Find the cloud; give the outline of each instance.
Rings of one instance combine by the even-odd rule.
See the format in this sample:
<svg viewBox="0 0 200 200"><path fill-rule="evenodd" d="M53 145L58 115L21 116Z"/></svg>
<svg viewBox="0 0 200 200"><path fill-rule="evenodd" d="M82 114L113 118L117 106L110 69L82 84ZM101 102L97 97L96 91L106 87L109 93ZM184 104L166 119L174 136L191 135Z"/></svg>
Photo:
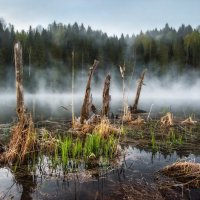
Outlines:
<svg viewBox="0 0 200 200"><path fill-rule="evenodd" d="M192 25L195 27L199 24L200 18L199 11L200 1L196 0L191 1L183 0L175 0L177 1L170 0L166 1L162 0L151 0L153 1L145 0L141 1L137 0L126 0L122 1L110 0L56 0L0 0L1 5L0 10L1 16L7 21L15 25L17 29L28 29L29 25L36 26L40 24L45 27L50 23L51 23L55 20L66 24L75 22L82 23L89 25L96 29L101 29L111 35L116 34L120 36L122 32L126 34L138 33L142 30L152 29L156 27L161 29L167 22L176 28L183 23Z"/></svg>

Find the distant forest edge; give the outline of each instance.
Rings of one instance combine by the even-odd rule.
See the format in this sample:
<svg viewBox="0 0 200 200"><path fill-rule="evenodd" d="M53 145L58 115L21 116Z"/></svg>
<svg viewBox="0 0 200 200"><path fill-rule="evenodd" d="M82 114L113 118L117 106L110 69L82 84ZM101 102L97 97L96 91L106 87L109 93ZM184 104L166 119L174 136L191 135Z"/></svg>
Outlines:
<svg viewBox="0 0 200 200"><path fill-rule="evenodd" d="M73 50L75 53L75 72L87 69L93 62L97 58L100 62L100 67L102 71L118 70L120 64L126 63L127 73L131 72L134 66L142 68L148 68L156 74L161 75L172 69L181 74L189 70L196 70L200 71L200 28L193 28L189 25L187 26L183 25L177 30L166 24L164 28L160 30L156 29L135 35L130 36L121 34L121 37L113 36L109 36L101 31L97 31L93 30L89 27L85 28L83 24L79 25L77 23L66 25L54 22L45 29L40 26L33 28L31 26L27 32L23 30L19 32L15 30L13 25L7 25L3 19L0 20L0 87L5 85L5 80L14 76L13 67L13 46L15 41L21 41L23 48L23 58L24 66L26 66L25 73L34 73L41 70L53 70L55 73L51 75L54 80L55 84L61 84L59 78L71 71L72 55ZM31 81L26 80L27 84Z"/></svg>

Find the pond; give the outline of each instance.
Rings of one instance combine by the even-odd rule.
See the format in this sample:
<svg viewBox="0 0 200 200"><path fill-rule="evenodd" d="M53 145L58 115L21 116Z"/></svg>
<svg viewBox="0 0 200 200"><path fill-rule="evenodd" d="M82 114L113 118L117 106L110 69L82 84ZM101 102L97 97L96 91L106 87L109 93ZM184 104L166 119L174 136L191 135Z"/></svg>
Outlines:
<svg viewBox="0 0 200 200"><path fill-rule="evenodd" d="M0 199L48 199L117 199L122 199L126 196L131 194L124 189L127 187L136 187L152 188L160 186L156 178L157 177L156 173L164 167L180 159L184 159L184 160L200 162L200 153L194 155L192 151L188 154L183 152L181 155L174 151L167 155L160 152L154 152L147 150L137 148L131 144L125 144L127 145L122 145L123 153L114 164L107 164L92 168L88 167L81 163L77 169L68 169L68 172L64 173L61 168L53 169L50 168L48 157L43 156L41 160L36 164L34 168L25 165L20 167L20 169L11 169L2 167L0 170ZM195 200L199 199L200 195L200 189L191 190L185 196L184 198L189 199L190 194L190 199Z"/></svg>

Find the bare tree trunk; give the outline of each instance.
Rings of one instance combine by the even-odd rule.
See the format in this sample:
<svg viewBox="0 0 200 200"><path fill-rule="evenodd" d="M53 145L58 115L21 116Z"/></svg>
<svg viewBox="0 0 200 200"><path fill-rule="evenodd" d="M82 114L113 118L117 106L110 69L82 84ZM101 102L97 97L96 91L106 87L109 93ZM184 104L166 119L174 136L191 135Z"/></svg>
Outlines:
<svg viewBox="0 0 200 200"><path fill-rule="evenodd" d="M145 74L147 70L146 69L144 70L143 71L141 75L140 80L138 82L137 90L135 98L134 104L131 110L133 111L131 112L136 112L138 109L138 105L141 91L144 80Z"/></svg>
<svg viewBox="0 0 200 200"><path fill-rule="evenodd" d="M12 162L17 160L21 162L25 161L25 157L26 155L34 150L36 143L36 136L34 128L34 123L33 123L31 114L26 112L24 104L23 83L23 73L22 52L22 47L21 45L18 41L14 46L15 69L16 77L16 91L17 101L16 110L18 117L18 122L12 129L12 133L9 145L7 150L4 155L4 160L7 162Z"/></svg>
<svg viewBox="0 0 200 200"><path fill-rule="evenodd" d="M88 80L86 88L84 100L81 111L80 122L82 124L83 124L85 119L86 121L89 117L90 107L90 90L91 80L94 72L99 62L100 61L95 60L93 66L90 68Z"/></svg>
<svg viewBox="0 0 200 200"><path fill-rule="evenodd" d="M72 51L72 127L74 124L75 117L74 112L74 51Z"/></svg>
<svg viewBox="0 0 200 200"><path fill-rule="evenodd" d="M103 96L103 105L102 112L102 116L108 116L109 108L109 104L111 96L110 96L109 92L110 88L110 84L111 76L109 73L106 78L104 83Z"/></svg>
<svg viewBox="0 0 200 200"><path fill-rule="evenodd" d="M23 85L23 71L22 54L22 47L20 43L21 42L17 42L14 46L14 50L15 64L16 82L16 93L17 101L16 110L19 120L24 116L25 111L24 102Z"/></svg>

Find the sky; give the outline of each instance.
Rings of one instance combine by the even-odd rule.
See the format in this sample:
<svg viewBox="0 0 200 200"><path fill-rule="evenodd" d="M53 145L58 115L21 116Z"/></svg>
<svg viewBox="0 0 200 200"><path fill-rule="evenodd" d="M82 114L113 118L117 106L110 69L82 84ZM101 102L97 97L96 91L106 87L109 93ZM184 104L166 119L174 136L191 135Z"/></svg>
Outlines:
<svg viewBox="0 0 200 200"><path fill-rule="evenodd" d="M196 28L200 23L200 14L199 10L200 6L200 0L0 0L0 18L3 18L6 22L14 25L16 30L28 30L30 25L34 27L41 25L45 28L54 21L66 24L72 24L76 22L80 25L82 22L87 28L88 24L92 29L101 30L109 35L115 35L120 36L122 33L131 35L133 34L137 34L141 31L151 30L155 28L159 29L164 27L166 23L175 28L177 28L183 24L187 25L189 24Z"/></svg>

